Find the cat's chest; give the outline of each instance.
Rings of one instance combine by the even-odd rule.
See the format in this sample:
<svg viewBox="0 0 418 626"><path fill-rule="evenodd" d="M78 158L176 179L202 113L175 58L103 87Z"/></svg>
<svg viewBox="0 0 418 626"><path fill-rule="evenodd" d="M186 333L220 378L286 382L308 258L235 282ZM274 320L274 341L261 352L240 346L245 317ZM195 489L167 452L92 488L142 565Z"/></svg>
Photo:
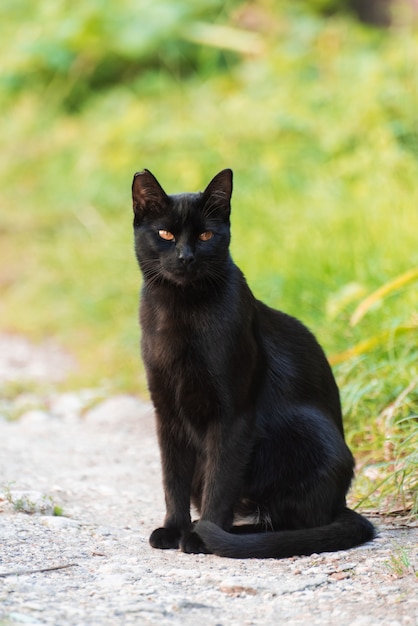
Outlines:
<svg viewBox="0 0 418 626"><path fill-rule="evenodd" d="M159 365L165 369L177 365L192 371L196 366L200 368L212 360L210 356L214 346L219 339L219 322L207 313L192 311L176 311L168 306L153 307L144 302L141 312L142 336L142 344L145 361L155 366Z"/></svg>

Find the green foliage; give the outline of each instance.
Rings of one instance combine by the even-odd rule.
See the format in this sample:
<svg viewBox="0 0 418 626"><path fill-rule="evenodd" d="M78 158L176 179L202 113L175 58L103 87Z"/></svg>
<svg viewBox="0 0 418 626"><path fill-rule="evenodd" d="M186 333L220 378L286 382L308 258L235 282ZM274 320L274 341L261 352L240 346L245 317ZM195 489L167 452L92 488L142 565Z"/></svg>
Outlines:
<svg viewBox="0 0 418 626"><path fill-rule="evenodd" d="M411 560L409 552L401 546L397 546L396 552L391 555L389 560L385 564L388 568L391 574L396 578L402 578L411 574L418 577L418 572L414 564L413 560Z"/></svg>
<svg viewBox="0 0 418 626"><path fill-rule="evenodd" d="M13 507L15 511L32 515L36 514L43 515L63 516L63 509L55 503L52 497L46 494L40 492L26 491L14 491L10 489L10 486L6 485L3 489L4 497Z"/></svg>
<svg viewBox="0 0 418 626"><path fill-rule="evenodd" d="M333 14L339 12L344 12L348 10L353 3L349 0L304 0L304 4L312 10L320 14L327 15Z"/></svg>
<svg viewBox="0 0 418 626"><path fill-rule="evenodd" d="M115 388L146 390L138 351L139 333L136 315L140 277L134 260L131 229L130 187L134 171L147 167L155 173L168 192L200 189L223 167L232 166L236 174L233 201L233 254L257 296L301 318L312 328L334 361L344 400L347 436L361 462L380 469L369 485L358 484L355 491L365 497L380 481L392 476L391 491L408 503L413 485L417 424L417 389L408 389L417 376L416 282L407 282L375 299L358 324L349 324L355 310L366 296L418 266L418 134L417 33L410 29L372 31L342 17L320 19L303 11L303 5L265 0L246 5L209 0L199 3L125 0L79 4L5 0L0 9L0 46L3 72L0 83L3 111L0 136L0 325L4 331L26 333L35 338L54 335L79 358L79 384L90 385L107 378ZM378 416L401 397L390 421Z"/></svg>
<svg viewBox="0 0 418 626"><path fill-rule="evenodd" d="M6 53L3 63L3 88L13 94L29 88L37 89L50 87L51 94L59 93L68 110L79 109L91 95L93 90L102 90L131 81L148 69L163 70L184 74L201 67L196 47L189 42L190 36L201 20L211 19L225 12L233 3L226 3L219 0L203 0L197 3L143 0L139 2L124 0L120 2L105 2L98 0L94 2L74 4L68 0L59 3L49 0L37 3L32 0L5 1L0 9L3 48Z"/></svg>

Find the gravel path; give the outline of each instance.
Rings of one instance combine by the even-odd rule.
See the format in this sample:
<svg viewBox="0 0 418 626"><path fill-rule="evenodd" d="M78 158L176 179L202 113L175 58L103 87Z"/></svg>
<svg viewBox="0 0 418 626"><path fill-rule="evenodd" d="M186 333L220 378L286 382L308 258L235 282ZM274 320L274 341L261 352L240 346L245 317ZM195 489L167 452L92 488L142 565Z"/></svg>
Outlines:
<svg viewBox="0 0 418 626"><path fill-rule="evenodd" d="M380 535L373 543L350 551L281 560L230 560L208 555L187 555L177 551L156 551L148 545L149 532L161 523L164 513L159 461L151 406L127 395L105 399L92 406L97 395L90 391L71 393L21 397L0 406L0 625L108 626L138 624L228 626L288 624L374 626L418 625L418 525L379 520ZM14 422L1 416L13 409L24 414Z"/></svg>

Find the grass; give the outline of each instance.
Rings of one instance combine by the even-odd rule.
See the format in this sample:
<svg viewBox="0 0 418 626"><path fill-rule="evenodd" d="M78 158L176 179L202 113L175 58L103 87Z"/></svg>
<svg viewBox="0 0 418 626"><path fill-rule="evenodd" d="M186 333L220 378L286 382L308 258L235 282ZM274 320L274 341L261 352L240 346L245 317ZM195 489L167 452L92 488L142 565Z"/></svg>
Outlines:
<svg viewBox="0 0 418 626"><path fill-rule="evenodd" d="M35 514L46 515L62 516L63 512L62 508L56 504L51 496L37 492L12 491L8 485L3 488L4 494L4 499L10 503L16 511L31 515Z"/></svg>
<svg viewBox="0 0 418 626"><path fill-rule="evenodd" d="M405 27L387 32L366 29L345 18L319 19L285 3L258 2L259 30L250 41L230 7L237 4L206 3L205 14L183 17L180 36L174 14L162 33L136 50L125 51L122 18L110 43L91 49L93 39L85 24L71 40L53 24L67 24L70 13L45 14L44 44L50 38L58 52L48 56L12 37L16 31L35 46L36 4L27 0L27 18L6 2L9 19L0 42L7 74L0 87L5 112L0 123L0 327L3 332L23 333L37 341L52 336L74 353L80 366L70 385L94 385L104 381L114 389L146 393L145 378L138 352L139 330L136 316L140 278L133 255L130 189L133 173L147 166L170 192L202 189L216 172L229 165L235 172L232 251L257 297L302 319L317 335L333 362L343 397L347 438L363 470L355 488L355 496L371 507L418 509L415 472L417 425L417 335L418 127L417 33ZM234 29L227 51L219 25ZM116 13L134 5L111 3ZM51 67L52 60L62 60L62 66Z"/></svg>
<svg viewBox="0 0 418 626"><path fill-rule="evenodd" d="M411 561L409 553L405 548L398 546L395 553L391 555L389 561L385 563L391 574L395 578L402 578L406 576L411 575L418 577L418 573L415 569L413 564Z"/></svg>

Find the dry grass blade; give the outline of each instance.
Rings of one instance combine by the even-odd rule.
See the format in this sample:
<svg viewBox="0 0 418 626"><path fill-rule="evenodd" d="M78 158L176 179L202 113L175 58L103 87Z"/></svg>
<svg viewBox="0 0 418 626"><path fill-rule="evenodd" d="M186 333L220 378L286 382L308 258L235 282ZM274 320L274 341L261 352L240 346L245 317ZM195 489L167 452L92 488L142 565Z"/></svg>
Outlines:
<svg viewBox="0 0 418 626"><path fill-rule="evenodd" d="M418 268L414 268L398 276L392 280L386 283L372 293L360 303L354 312L350 320L350 325L354 326L361 320L371 307L384 297L393 292L401 288L410 282L418 279Z"/></svg>
<svg viewBox="0 0 418 626"><path fill-rule="evenodd" d="M334 366L370 351L375 348L382 345L392 338L418 331L418 324L413 324L411 325L400 326L394 329L387 329L360 342L348 349L342 352L330 356L329 359L330 364Z"/></svg>
<svg viewBox="0 0 418 626"><path fill-rule="evenodd" d="M418 385L418 378L414 378L407 387L403 389L399 395L388 405L380 412L377 419L384 418L386 422L390 421L394 416L399 409L403 404L408 396Z"/></svg>
<svg viewBox="0 0 418 626"><path fill-rule="evenodd" d="M65 564L47 567L38 568L29 570L24 569L0 573L0 577L16 576L29 575L36 573L41 573L48 572L65 569L78 566L78 563L68 563L70 564Z"/></svg>

